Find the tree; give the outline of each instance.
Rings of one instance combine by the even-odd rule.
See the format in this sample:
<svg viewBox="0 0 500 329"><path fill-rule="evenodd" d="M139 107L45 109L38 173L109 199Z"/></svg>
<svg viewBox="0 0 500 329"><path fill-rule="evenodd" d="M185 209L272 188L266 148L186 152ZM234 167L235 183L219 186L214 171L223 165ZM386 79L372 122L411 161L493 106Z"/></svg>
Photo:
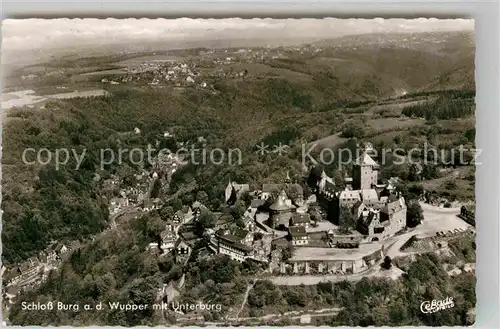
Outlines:
<svg viewBox="0 0 500 329"><path fill-rule="evenodd" d="M392 260L389 256L385 256L384 261L383 259L382 267L386 269L390 269L392 266Z"/></svg>
<svg viewBox="0 0 500 329"><path fill-rule="evenodd" d="M162 220L167 220L173 217L174 213L174 208L171 206L164 206L160 209L159 213Z"/></svg>
<svg viewBox="0 0 500 329"><path fill-rule="evenodd" d="M362 138L364 135L364 129L362 125L357 122L353 121L349 121L343 126L341 135L345 138Z"/></svg>
<svg viewBox="0 0 500 329"><path fill-rule="evenodd" d="M173 208L174 212L182 209L183 205L182 201L177 198L173 198L167 203Z"/></svg>
<svg viewBox="0 0 500 329"><path fill-rule="evenodd" d="M209 200L208 195L207 193L203 191L199 191L196 196L196 200L201 203L203 204L207 204Z"/></svg>
<svg viewBox="0 0 500 329"><path fill-rule="evenodd" d="M153 199L158 198L159 195L162 187L162 184L160 179L156 179L153 184L153 186L151 192L151 198Z"/></svg>
<svg viewBox="0 0 500 329"><path fill-rule="evenodd" d="M406 219L408 228L409 227L414 227L420 224L423 219L424 219L423 212L423 211L419 203L415 200L412 200L408 202L407 207L407 217Z"/></svg>
<svg viewBox="0 0 500 329"><path fill-rule="evenodd" d="M242 200L238 200L235 205L231 208L231 214L235 220L239 220L244 214L246 210L245 205L245 204Z"/></svg>
<svg viewBox="0 0 500 329"><path fill-rule="evenodd" d="M294 247L290 245L288 246L282 250L282 260L285 261L286 261L292 257L294 252Z"/></svg>
<svg viewBox="0 0 500 329"><path fill-rule="evenodd" d="M165 225L163 221L158 217L157 216L153 216L148 219L147 224L147 230L150 237L156 237L165 229Z"/></svg>
<svg viewBox="0 0 500 329"><path fill-rule="evenodd" d="M356 228L356 218L352 212L348 207L341 207L339 215L339 228L342 233L346 234L350 233L352 229Z"/></svg>
<svg viewBox="0 0 500 329"><path fill-rule="evenodd" d="M201 236L204 232L206 229L215 227L216 218L215 217L211 211L206 210L201 213L199 220L196 223L196 233Z"/></svg>

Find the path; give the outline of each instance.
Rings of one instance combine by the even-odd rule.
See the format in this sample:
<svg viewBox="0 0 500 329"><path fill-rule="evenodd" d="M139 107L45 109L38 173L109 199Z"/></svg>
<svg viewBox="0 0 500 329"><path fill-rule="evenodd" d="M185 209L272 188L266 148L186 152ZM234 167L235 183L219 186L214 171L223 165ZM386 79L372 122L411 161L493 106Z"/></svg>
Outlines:
<svg viewBox="0 0 500 329"><path fill-rule="evenodd" d="M242 304L235 317L237 320L239 317L239 315L243 310L248 298L249 293L253 288L255 283L252 283L247 286L247 287Z"/></svg>
<svg viewBox="0 0 500 329"><path fill-rule="evenodd" d="M116 229L117 227L116 219L121 216L133 211L133 210L137 210L138 212L138 206L134 206L136 205L132 206L129 206L123 209L114 214L109 217L110 226L112 229Z"/></svg>
<svg viewBox="0 0 500 329"><path fill-rule="evenodd" d="M290 311L282 313L278 313L268 314L261 316L257 317L231 318L227 318L226 321L229 322L255 321L267 321L271 320L278 321L285 316L288 319L299 319L305 316L315 317L324 316L334 316L338 314L343 308L329 308L327 309L312 310L298 311ZM204 323L207 325L227 325L227 323Z"/></svg>

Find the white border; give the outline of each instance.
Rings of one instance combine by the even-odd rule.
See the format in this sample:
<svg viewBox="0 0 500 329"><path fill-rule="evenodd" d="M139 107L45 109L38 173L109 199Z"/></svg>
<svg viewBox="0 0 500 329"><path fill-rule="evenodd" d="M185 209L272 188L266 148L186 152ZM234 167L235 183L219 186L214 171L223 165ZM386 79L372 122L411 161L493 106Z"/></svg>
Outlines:
<svg viewBox="0 0 500 329"><path fill-rule="evenodd" d="M45 18L68 17L194 17L240 17L245 18L258 17L274 17L278 18L295 17L392 17L411 18L426 17L449 18L474 18L476 31L476 86L477 148L483 150L476 173L477 261L476 273L477 281L476 328L500 328L499 313L499 297L500 293L499 278L499 194L500 181L498 173L500 166L499 160L500 94L500 53L499 49L500 33L500 4L496 1L431 1L425 0L420 2L379 0L347 1L266 1L262 0L246 1L172 1L168 2L148 1L133 2L123 1L76 1L3 1L1 12L2 19L36 17Z"/></svg>

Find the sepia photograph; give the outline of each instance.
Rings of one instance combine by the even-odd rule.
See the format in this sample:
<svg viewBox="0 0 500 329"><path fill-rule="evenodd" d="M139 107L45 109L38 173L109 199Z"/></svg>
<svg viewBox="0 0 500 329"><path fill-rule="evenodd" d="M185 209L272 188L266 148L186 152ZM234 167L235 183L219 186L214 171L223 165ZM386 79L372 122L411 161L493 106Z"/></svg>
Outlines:
<svg viewBox="0 0 500 329"><path fill-rule="evenodd" d="M6 19L2 23L2 118L1 201L2 217L2 323L7 326L310 326L472 326L476 320L476 165L480 164L481 150L476 147L475 25L473 19L401 18L328 18L105 18Z"/></svg>

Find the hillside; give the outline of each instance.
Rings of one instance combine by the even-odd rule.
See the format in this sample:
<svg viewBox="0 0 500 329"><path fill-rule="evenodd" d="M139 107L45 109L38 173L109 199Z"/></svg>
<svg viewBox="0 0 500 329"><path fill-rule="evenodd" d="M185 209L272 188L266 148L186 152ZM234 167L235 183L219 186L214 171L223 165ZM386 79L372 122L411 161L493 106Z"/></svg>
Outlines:
<svg viewBox="0 0 500 329"><path fill-rule="evenodd" d="M459 144L465 131L474 127L474 119L470 111L444 112L440 119L464 120L464 131L446 131L447 127L425 125L425 119L401 117L404 106L391 99L403 95L410 95L405 101L426 100L426 95L411 95L413 92L448 89L473 89L473 47L455 35L446 40L424 34L412 36L414 48L395 42L403 36L396 35L393 41L378 46L381 36L346 37L329 41L319 48L278 47L266 50L254 49L267 55L263 60L250 62L237 61L221 68L226 72L248 71L243 78L213 78L209 76L220 68L209 64L200 69L200 76L214 87L210 90L187 86L182 88L154 87L143 80L151 81L153 73L144 73L144 79L135 84L103 85L99 75L76 81L72 77L99 69L106 69L130 57L152 54L108 54L104 57L88 58L79 64L73 59L59 58L46 65L42 74L32 66L16 72L11 87L44 91L62 86L68 90L99 87L109 91L110 96L67 99L48 102L44 109L32 108L13 109L4 114L3 156L4 176L3 197L4 221L2 240L10 248L4 252L5 263L14 263L37 253L52 240L68 240L90 236L105 228L108 212L93 178L99 167L99 149L110 147L146 148L147 144L161 139L167 128L175 132L177 142L192 141L203 135L209 148L242 148L243 166L190 166L174 175L172 185L177 186L196 181L195 193L201 189L208 194L215 209L220 203L223 188L229 178L254 184L281 181L288 170L297 180L303 175L300 155L302 143L343 135L340 145L351 138L381 140L390 145L398 135L400 144L406 148L428 139L436 142L447 141L446 148ZM18 165L24 149L39 147L86 149L89 155L81 170L72 170L69 165L58 172L51 166L39 167ZM262 158L255 154L255 145L264 141L272 145L281 142L293 146L287 158L270 154ZM177 56L201 62L205 57L197 51L178 50ZM125 169L112 166L99 174L105 176ZM144 133L139 136L122 137L137 127ZM432 108L454 104L455 100L446 98ZM26 80L20 76L39 72L38 79ZM465 93L468 100L464 106L470 106L471 93ZM427 113L429 109L413 109L419 113ZM139 170L129 163L126 170Z"/></svg>

